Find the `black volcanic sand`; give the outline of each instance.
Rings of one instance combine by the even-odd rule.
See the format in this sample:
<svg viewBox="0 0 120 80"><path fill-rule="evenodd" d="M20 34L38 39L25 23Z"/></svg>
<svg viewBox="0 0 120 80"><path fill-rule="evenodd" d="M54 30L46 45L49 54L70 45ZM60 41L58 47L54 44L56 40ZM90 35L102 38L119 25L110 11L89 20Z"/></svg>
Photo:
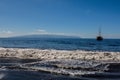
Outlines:
<svg viewBox="0 0 120 80"><path fill-rule="evenodd" d="M108 69L107 71L103 71L106 73L91 74L87 75L75 76L64 75L51 73L47 72L39 71L27 70L23 68L20 67L19 64L29 63L38 61L42 61L41 60L35 59L25 59L9 58L0 58L0 80L102 80L100 79L105 80L120 80L120 63L109 63Z"/></svg>
<svg viewBox="0 0 120 80"><path fill-rule="evenodd" d="M31 63L32 62L40 61L42 60L34 59L24 59L10 58L0 58L0 68L2 68L0 71L0 80L76 80L81 80L81 79L70 76L58 75L50 73L39 71L33 71L25 70L16 65L17 64ZM4 75L4 77L2 77L2 79L1 78L1 75ZM3 69L3 65L4 67L6 70Z"/></svg>
<svg viewBox="0 0 120 80"><path fill-rule="evenodd" d="M1 79L0 80L82 80L78 78L68 76L58 75L47 73L43 72L31 71L0 71L0 73L5 74L5 76ZM84 80L86 79L81 79L83 80Z"/></svg>
<svg viewBox="0 0 120 80"><path fill-rule="evenodd" d="M0 63L28 63L33 62L40 61L42 60L34 59L24 59L12 58L0 58Z"/></svg>

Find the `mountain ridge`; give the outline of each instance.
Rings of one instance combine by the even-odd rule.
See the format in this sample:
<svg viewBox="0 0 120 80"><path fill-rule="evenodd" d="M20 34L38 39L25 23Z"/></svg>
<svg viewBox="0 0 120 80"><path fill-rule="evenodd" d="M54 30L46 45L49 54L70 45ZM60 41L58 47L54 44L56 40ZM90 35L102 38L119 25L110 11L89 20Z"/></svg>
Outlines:
<svg viewBox="0 0 120 80"><path fill-rule="evenodd" d="M43 34L33 34L31 35L25 35L21 36L9 37L10 38L79 38L81 37L73 36L61 35L55 35Z"/></svg>

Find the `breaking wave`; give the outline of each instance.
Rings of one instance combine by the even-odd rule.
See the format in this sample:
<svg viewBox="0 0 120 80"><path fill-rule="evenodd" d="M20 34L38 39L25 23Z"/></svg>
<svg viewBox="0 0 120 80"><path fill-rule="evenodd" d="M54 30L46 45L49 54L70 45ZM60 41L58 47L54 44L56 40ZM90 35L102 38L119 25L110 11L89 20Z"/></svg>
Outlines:
<svg viewBox="0 0 120 80"><path fill-rule="evenodd" d="M120 65L119 60L120 62L120 52L94 51L72 50L74 51L64 50L55 50L43 49L45 50L37 49L29 49L11 48L0 48L0 70L6 71L6 70L10 71L9 70L29 71L39 71L55 74L60 74L64 75L75 76L81 78L81 77L90 78L106 78L104 79L112 78L116 78L120 79L120 68L119 70ZM5 75L4 74L0 74L0 77L1 79L4 78Z"/></svg>
<svg viewBox="0 0 120 80"><path fill-rule="evenodd" d="M91 60L104 60L115 61L119 61L120 59L120 52L116 52L100 51L92 51L76 50L71 51L67 50L56 50L50 49L52 50L46 49L43 50L39 49L28 49L12 48L0 48L0 57L14 57L24 59L50 59L48 60L53 59L76 59Z"/></svg>

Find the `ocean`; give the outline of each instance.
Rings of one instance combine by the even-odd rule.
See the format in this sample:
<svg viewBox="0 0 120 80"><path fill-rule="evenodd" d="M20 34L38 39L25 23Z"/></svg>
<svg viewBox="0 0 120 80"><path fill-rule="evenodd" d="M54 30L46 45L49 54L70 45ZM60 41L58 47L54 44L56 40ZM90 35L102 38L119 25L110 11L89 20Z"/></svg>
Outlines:
<svg viewBox="0 0 120 80"><path fill-rule="evenodd" d="M108 64L104 63L97 62L91 61L81 61L77 60L73 62L74 61L69 62L62 60L56 62L54 61L43 61L39 59L26 59L8 58L3 57L1 58L0 59L0 80L120 80L120 65L118 62L117 64L111 63ZM90 39L72 38L1 38L0 41L0 47L5 48L21 48L25 49L28 48L33 49L52 50L65 50L70 51L75 50L94 51L101 51L116 52L120 52L120 39L105 39L102 41L96 41L96 39ZM63 65L64 63L69 65L72 66L77 66L70 63L72 62L79 63L79 69L77 68L72 68L76 71L79 70L77 71L81 70L81 74L86 71L92 72L90 71L96 71L100 73L96 74L89 74L78 76L63 74L57 74L53 72L49 72L40 70L36 70L36 67L39 68L39 66L43 68L43 67L47 67L46 69L53 67L55 68L57 67L50 64L54 64L54 65L58 64L58 63ZM102 72L102 71L104 69L108 71ZM25 64L25 67L23 67L23 64ZM72 74L72 70L70 68L70 70ZM31 68L35 68L33 69L31 71ZM61 70L60 66L56 66L59 67ZM68 70L69 72L69 69L65 69ZM108 68L110 70L107 70ZM64 73L64 68L63 71ZM22 68L21 66L22 64ZM26 67L27 65L27 69ZM106 68L107 66L107 69ZM111 73L113 74L110 74Z"/></svg>
<svg viewBox="0 0 120 80"><path fill-rule="evenodd" d="M97 51L95 50L108 51L113 51L117 52L118 51L119 53L120 49L120 39L105 39L102 41L96 41L96 39L89 39L73 38L32 38L34 39L30 38L22 38L24 39L18 38L3 38L5 39L0 39L0 47L11 48L30 48L45 49L49 49L64 50L92 50Z"/></svg>

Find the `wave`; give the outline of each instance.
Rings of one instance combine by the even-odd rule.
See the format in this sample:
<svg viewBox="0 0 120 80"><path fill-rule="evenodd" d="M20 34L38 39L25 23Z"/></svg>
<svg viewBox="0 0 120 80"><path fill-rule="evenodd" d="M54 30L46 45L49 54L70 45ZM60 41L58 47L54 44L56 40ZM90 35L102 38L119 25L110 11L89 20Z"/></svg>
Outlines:
<svg viewBox="0 0 120 80"><path fill-rule="evenodd" d="M26 70L30 71L32 70L37 71L41 71L51 73L67 75L75 76L92 77L113 77L119 77L120 80L120 68L119 70L120 65L119 60L120 62L120 52L116 52L98 51L92 51L74 50L56 50L50 49L52 50L47 49L41 50L43 49L33 49L11 48L0 48L0 58L1 56L0 65L0 70ZM5 75L1 74L0 75L0 79L4 78Z"/></svg>
<svg viewBox="0 0 120 80"><path fill-rule="evenodd" d="M14 57L24 59L48 59L46 60L55 59L75 59L90 60L98 60L102 61L100 60L109 61L107 60L112 61L120 61L120 52L115 52L99 51L92 51L76 50L70 50L72 51L68 50L59 50L47 49L41 50L43 49L30 49L26 48L28 49L16 48L0 48L0 57Z"/></svg>
<svg viewBox="0 0 120 80"><path fill-rule="evenodd" d="M20 62L12 63L14 62L4 63L0 63L1 70L6 71L6 70L8 71L12 70L15 71L13 70L22 71L34 71L41 72L50 73L57 74L68 75L78 77L87 77L87 78L91 77L95 78L93 77L104 78L102 77L107 78L114 78L118 77L120 80L120 71L119 66L120 68L120 63L118 62L101 61L85 60L81 60L65 59L59 59L47 60L35 61L37 60L33 61L32 61L24 63L25 62L21 63L21 59L19 60L15 59L18 61L20 61ZM6 65L7 64L9 65Z"/></svg>
<svg viewBox="0 0 120 80"><path fill-rule="evenodd" d="M103 64L105 65L103 67L102 64L97 62L86 61L74 60L62 60L64 59L60 60L61 59L57 60L56 59L54 60L48 60L32 63L25 64L21 67L25 68L35 70L43 71L53 73L68 75L76 76L88 74L94 74L99 71L100 72L101 70L101 72L108 69L106 69L107 64Z"/></svg>

